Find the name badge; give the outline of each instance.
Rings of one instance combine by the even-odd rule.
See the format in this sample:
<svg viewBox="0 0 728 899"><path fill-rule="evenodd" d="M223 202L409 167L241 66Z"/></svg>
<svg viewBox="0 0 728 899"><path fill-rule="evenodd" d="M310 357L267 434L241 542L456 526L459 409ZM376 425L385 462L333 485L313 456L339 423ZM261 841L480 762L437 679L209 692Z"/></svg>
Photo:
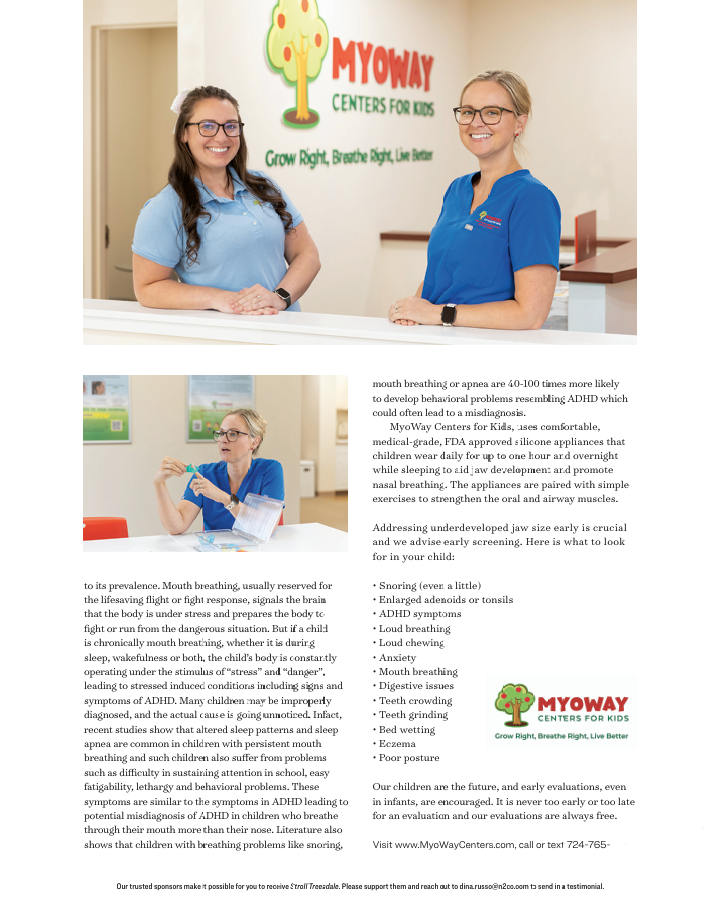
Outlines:
<svg viewBox="0 0 728 899"><path fill-rule="evenodd" d="M466 224L465 227L466 230L473 230L473 226L470 224Z"/></svg>

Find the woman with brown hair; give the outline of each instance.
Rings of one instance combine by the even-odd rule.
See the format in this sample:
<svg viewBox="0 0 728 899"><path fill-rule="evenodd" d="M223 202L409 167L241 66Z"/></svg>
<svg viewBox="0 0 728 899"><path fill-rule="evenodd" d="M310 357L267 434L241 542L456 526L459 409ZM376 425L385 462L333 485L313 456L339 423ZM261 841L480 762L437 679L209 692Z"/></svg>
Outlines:
<svg viewBox="0 0 728 899"><path fill-rule="evenodd" d="M464 86L458 106L453 109L461 142L477 161L478 171L454 180L445 195L439 218L429 237L426 276L414 295L397 301L389 311L389 320L400 325L424 324L520 330L541 328L552 305L559 264L560 208L554 194L519 163L516 153L531 112L531 98L525 82L515 73L492 69L473 78Z"/></svg>
<svg viewBox="0 0 728 899"><path fill-rule="evenodd" d="M280 187L262 173L246 169L247 152L237 100L225 90L207 85L179 95L172 108L179 114L174 133L175 156L169 172L169 185L144 205L137 222L132 249L135 295L142 305L160 308L185 309L209 309L238 314L276 314L284 310L301 311L298 302L320 270L319 254L301 215Z"/></svg>

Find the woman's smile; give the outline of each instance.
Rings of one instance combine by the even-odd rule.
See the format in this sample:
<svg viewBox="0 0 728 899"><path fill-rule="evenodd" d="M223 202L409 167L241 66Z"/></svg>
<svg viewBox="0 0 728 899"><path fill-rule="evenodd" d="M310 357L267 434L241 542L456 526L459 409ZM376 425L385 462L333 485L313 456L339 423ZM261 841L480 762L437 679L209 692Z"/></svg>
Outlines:
<svg viewBox="0 0 728 899"><path fill-rule="evenodd" d="M484 144L486 141L494 136L492 133L482 132L473 132L469 133L468 137L477 144Z"/></svg>
<svg viewBox="0 0 728 899"><path fill-rule="evenodd" d="M204 156L208 158L208 165L218 166L221 160L226 164L237 150L237 141L234 149L231 140L224 143L218 143L219 136L222 134L222 127L217 137L209 139L212 142L206 145L202 144L202 151ZM199 155L199 148L197 151Z"/></svg>

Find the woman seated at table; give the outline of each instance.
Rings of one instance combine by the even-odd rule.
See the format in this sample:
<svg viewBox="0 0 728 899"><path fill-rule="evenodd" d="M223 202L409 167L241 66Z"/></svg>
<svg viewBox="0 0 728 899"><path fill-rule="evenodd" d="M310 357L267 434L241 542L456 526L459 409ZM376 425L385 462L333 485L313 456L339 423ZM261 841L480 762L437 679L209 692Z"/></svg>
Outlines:
<svg viewBox="0 0 728 899"><path fill-rule="evenodd" d="M169 173L169 184L145 204L139 216L132 245L134 289L138 301L144 306L178 309L208 309L241 314L276 314L284 310L301 311L298 302L320 270L318 251L297 209L278 185L259 171L246 170L247 150L237 101L226 91L209 85L180 94L171 108L179 114L174 132L175 155Z"/></svg>
<svg viewBox="0 0 728 899"><path fill-rule="evenodd" d="M478 159L478 172L455 179L445 194L441 213L429 239L426 276L415 295L397 301L389 311L389 320L401 325L429 324L506 329L539 329L550 312L558 272L560 231L560 208L554 194L518 162L515 151L531 112L531 100L525 81L511 72L493 70L480 74L466 84L454 113L462 143Z"/></svg>
<svg viewBox="0 0 728 899"><path fill-rule="evenodd" d="M160 519L169 534L180 534L188 530L202 508L204 530L231 529L247 494L265 495L275 499L284 500L284 483L282 466L278 461L253 457L262 443L266 429L266 421L252 409L237 409L225 415L221 428L212 434L217 441L221 462L201 464L188 485L181 501L175 506L166 483L171 476L183 476L188 468L184 462L168 456L163 459L153 479Z"/></svg>

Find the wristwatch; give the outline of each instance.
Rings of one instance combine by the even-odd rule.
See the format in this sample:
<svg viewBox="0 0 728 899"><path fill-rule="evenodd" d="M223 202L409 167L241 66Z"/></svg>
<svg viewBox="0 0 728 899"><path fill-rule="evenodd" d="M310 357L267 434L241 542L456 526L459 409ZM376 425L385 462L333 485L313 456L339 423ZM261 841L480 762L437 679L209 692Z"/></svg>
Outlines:
<svg viewBox="0 0 728 899"><path fill-rule="evenodd" d="M441 322L443 326L451 327L454 324L457 312L457 306L454 304L446 304L442 306L441 315Z"/></svg>
<svg viewBox="0 0 728 899"><path fill-rule="evenodd" d="M273 292L285 301L286 305L286 311L291 305L292 299L290 293L280 287Z"/></svg>
<svg viewBox="0 0 728 899"><path fill-rule="evenodd" d="M235 494L231 494L231 500L229 504L225 505L225 509L230 511L240 504L240 500L238 498Z"/></svg>

